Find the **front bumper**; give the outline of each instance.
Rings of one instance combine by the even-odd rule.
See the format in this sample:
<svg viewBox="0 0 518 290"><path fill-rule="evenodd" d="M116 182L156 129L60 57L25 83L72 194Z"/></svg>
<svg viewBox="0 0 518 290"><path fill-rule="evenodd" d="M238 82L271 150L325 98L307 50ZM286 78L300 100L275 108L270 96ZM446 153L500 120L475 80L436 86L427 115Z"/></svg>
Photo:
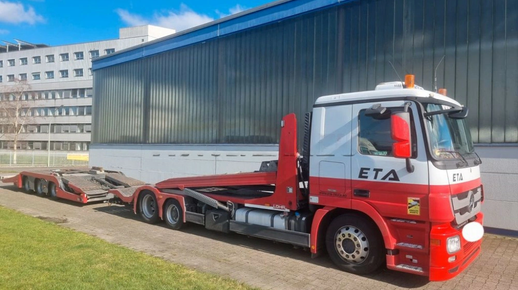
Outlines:
<svg viewBox="0 0 518 290"><path fill-rule="evenodd" d="M472 263L480 253L482 239L474 242L467 242L462 235L462 228L458 229L454 228L449 224L440 224L432 226L430 237L430 260L429 277L430 281L442 281L450 279L454 277L460 273ZM453 254L449 254L446 249L447 238L458 235L461 240L461 249ZM476 222L483 224L483 213L481 212L476 215Z"/></svg>

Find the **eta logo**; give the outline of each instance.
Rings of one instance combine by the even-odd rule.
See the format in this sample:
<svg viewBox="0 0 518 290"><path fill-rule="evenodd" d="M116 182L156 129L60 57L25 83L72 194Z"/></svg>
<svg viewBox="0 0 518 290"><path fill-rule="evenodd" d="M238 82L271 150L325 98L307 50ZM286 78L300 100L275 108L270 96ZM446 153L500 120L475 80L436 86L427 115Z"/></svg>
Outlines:
<svg viewBox="0 0 518 290"><path fill-rule="evenodd" d="M462 173L454 173L452 176L452 181L454 182L458 182L463 181L463 177Z"/></svg>
<svg viewBox="0 0 518 290"><path fill-rule="evenodd" d="M358 178L365 179L373 178L375 180L379 180L377 179L383 180L396 181L400 181L399 177L394 169L392 169L386 173L383 173L383 169L381 168L360 168L359 174ZM381 175L379 174L382 173Z"/></svg>

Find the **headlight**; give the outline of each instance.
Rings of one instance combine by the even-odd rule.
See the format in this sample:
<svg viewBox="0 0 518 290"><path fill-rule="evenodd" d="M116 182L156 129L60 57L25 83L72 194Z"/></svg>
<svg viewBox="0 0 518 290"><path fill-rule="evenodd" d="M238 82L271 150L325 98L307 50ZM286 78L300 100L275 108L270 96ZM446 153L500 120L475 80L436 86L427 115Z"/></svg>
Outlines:
<svg viewBox="0 0 518 290"><path fill-rule="evenodd" d="M455 236L453 237L447 238L447 251L450 255L451 254L458 252L461 248L461 246L460 237L459 236Z"/></svg>

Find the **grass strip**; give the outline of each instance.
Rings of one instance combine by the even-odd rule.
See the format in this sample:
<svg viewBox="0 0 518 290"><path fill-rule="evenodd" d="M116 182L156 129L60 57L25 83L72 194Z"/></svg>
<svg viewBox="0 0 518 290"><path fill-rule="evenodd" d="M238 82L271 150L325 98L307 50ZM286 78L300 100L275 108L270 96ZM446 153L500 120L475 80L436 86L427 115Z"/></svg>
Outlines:
<svg viewBox="0 0 518 290"><path fill-rule="evenodd" d="M0 206L0 289L186 289L252 289L247 286L229 279L195 271L157 258L122 247L88 235L22 214Z"/></svg>

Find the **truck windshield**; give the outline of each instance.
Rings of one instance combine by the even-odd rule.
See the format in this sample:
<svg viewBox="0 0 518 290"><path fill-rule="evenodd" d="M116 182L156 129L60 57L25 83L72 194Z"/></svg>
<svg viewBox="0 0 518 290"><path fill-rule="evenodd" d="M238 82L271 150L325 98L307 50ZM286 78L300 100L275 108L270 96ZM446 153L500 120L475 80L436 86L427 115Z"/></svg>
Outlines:
<svg viewBox="0 0 518 290"><path fill-rule="evenodd" d="M448 117L447 113L426 116L425 121L427 127L431 152L433 157L440 160L451 159L464 158L463 155L473 153L474 150L470 132L466 125L465 119L455 119ZM449 109L447 106L436 104L423 104L425 108L426 112L431 112Z"/></svg>

